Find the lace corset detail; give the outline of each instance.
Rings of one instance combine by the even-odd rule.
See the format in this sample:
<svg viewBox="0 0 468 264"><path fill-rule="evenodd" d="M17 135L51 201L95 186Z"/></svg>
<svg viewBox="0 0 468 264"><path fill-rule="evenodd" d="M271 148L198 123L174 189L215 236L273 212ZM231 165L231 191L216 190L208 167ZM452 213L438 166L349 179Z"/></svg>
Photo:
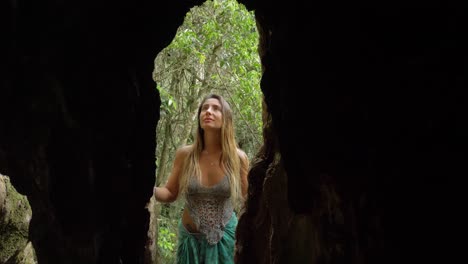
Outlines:
<svg viewBox="0 0 468 264"><path fill-rule="evenodd" d="M192 177L189 182L186 197L188 210L196 226L200 233L204 234L209 244L214 245L224 236L224 228L229 221L233 213L233 209L230 197L231 193L230 192L229 177L224 176L222 180L216 185L209 187L202 186L195 177Z"/></svg>

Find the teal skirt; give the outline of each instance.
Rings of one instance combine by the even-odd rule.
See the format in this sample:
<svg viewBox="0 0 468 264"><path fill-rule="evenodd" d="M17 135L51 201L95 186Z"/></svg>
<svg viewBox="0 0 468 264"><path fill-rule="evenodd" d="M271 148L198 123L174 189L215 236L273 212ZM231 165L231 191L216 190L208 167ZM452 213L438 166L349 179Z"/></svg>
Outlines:
<svg viewBox="0 0 468 264"><path fill-rule="evenodd" d="M177 257L177 264L234 264L235 233L238 220L234 212L231 218L225 228L223 237L216 245L210 245L205 238L203 234L199 233L191 233L186 229L181 220L179 221Z"/></svg>

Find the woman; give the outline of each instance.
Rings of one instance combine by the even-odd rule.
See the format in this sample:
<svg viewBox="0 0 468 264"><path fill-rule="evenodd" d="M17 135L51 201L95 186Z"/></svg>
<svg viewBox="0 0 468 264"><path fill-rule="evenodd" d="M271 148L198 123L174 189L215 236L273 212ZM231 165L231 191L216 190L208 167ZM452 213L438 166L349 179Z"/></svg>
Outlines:
<svg viewBox="0 0 468 264"><path fill-rule="evenodd" d="M198 127L194 143L180 148L176 152L172 170L167 182L164 187L155 187L154 192L156 201L167 203L175 201L182 193L186 200L185 207L179 224L177 263L205 263L209 264L224 263L234 263L235 230L237 225L237 218L234 208L239 208L247 194L247 178L249 163L246 153L237 147L233 125L232 111L229 105L221 96L212 93L203 99L198 109Z"/></svg>

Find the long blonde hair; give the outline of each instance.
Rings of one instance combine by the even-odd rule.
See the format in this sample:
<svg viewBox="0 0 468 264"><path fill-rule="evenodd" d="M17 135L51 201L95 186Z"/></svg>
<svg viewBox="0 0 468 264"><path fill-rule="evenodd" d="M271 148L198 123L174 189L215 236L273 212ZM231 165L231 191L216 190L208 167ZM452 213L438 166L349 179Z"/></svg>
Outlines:
<svg viewBox="0 0 468 264"><path fill-rule="evenodd" d="M222 149L220 164L229 180L231 193L231 200L235 208L238 208L242 200L241 184L240 177L241 164L237 143L235 136L232 111L229 105L222 96L215 94L208 94L200 103L197 116L198 127L193 145L190 149L185 161L184 160L179 187L179 193L183 194L187 191L188 182L190 177L197 177L201 183L201 172L199 164L200 155L205 146L204 137L204 132L200 125L200 115L202 107L205 101L212 98L217 99L220 103L222 107L221 145Z"/></svg>

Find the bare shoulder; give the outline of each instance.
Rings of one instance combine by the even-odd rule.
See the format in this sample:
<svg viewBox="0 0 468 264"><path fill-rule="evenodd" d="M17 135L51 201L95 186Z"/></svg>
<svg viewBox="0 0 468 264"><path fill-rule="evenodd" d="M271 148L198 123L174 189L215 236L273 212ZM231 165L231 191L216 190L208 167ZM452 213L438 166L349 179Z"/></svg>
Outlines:
<svg viewBox="0 0 468 264"><path fill-rule="evenodd" d="M248 156L246 154L242 149L238 148L237 147L237 152L238 154L241 158L246 157Z"/></svg>
<svg viewBox="0 0 468 264"><path fill-rule="evenodd" d="M248 162L248 158L247 154L241 149L239 148L238 147L237 152L240 158L243 162Z"/></svg>
<svg viewBox="0 0 468 264"><path fill-rule="evenodd" d="M185 157L190 153L192 149L192 145L187 145L183 146L177 149L176 154L176 156L181 157Z"/></svg>
<svg viewBox="0 0 468 264"><path fill-rule="evenodd" d="M185 145L181 147L177 150L180 152L188 153L192 150L193 146L194 145Z"/></svg>

